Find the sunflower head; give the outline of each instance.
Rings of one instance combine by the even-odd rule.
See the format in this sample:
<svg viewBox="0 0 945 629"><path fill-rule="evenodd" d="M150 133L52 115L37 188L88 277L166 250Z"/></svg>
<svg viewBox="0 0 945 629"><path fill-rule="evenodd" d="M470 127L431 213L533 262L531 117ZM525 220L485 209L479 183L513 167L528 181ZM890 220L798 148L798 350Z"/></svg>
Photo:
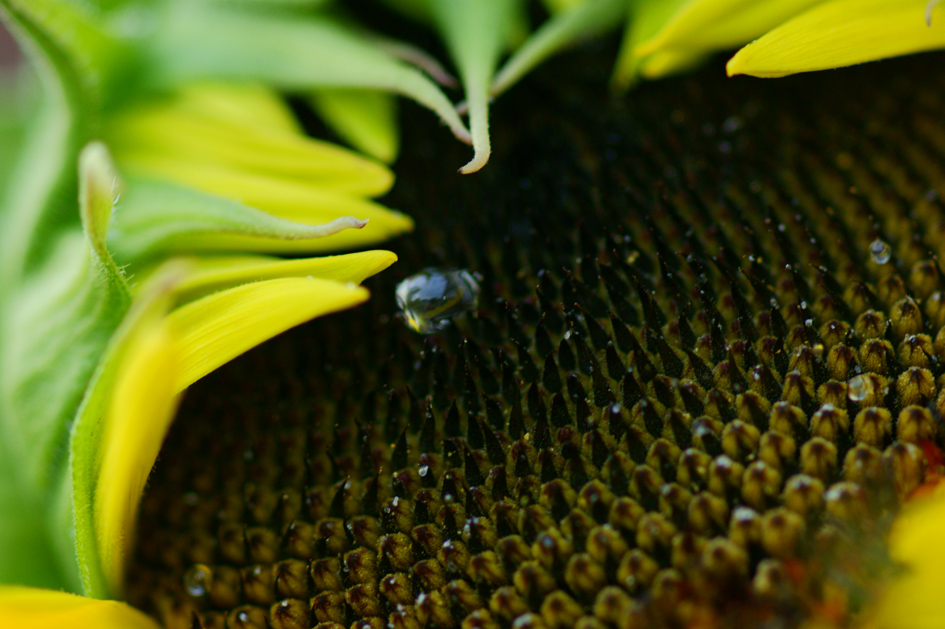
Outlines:
<svg viewBox="0 0 945 629"><path fill-rule="evenodd" d="M906 65L850 74L851 101L872 82L888 85L878 108L810 108L836 90L835 78L726 90L709 74L643 91L630 103L596 102L593 95L560 90L563 71L532 87L539 97L508 98L500 168L473 184L435 176L394 193L403 206L426 208L441 219L422 228L425 244L399 243L404 269L464 269L481 275L475 316L455 316L434 335L419 336L394 318L395 277L373 285L388 296L344 321L323 321L230 367L190 398L167 443L143 509L145 523L130 574L129 597L171 626L275 626L514 627L841 626L877 618L874 602L897 572L885 545L894 514L941 471L942 282L937 256L944 211L934 191L942 177L929 165L938 148L937 90L945 80L929 66L908 66L925 77L922 90L897 75ZM434 174L442 156L433 151L407 151L405 169ZM580 77L601 64L578 57L569 71ZM924 103L914 120L897 116L901 104ZM279 374L260 383L258 373L276 368Z"/></svg>

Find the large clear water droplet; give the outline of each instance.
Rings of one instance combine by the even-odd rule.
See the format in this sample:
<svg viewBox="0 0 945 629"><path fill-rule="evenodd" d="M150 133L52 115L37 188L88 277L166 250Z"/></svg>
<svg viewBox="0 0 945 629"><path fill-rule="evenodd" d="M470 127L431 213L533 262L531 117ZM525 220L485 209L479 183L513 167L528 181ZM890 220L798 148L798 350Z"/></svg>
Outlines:
<svg viewBox="0 0 945 629"><path fill-rule="evenodd" d="M852 378L848 381L848 398L852 401L858 402L867 398L873 389L872 382L868 376L860 375Z"/></svg>
<svg viewBox="0 0 945 629"><path fill-rule="evenodd" d="M460 269L442 269L428 268L398 283L396 290L396 296L398 307L408 327L421 334L429 334L443 329L453 317L463 313L476 310L480 288L477 280L470 272Z"/></svg>
<svg viewBox="0 0 945 629"><path fill-rule="evenodd" d="M879 239L875 239L870 245L870 255L872 260L878 264L885 264L891 259L891 248L887 243Z"/></svg>

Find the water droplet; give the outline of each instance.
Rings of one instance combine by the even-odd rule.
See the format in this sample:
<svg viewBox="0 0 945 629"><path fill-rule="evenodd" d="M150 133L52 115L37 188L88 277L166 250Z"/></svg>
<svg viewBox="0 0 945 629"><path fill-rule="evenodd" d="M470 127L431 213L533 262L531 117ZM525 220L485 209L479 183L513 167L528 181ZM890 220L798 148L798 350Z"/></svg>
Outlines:
<svg viewBox="0 0 945 629"><path fill-rule="evenodd" d="M878 264L885 264L891 259L891 248L887 243L879 239L875 239L870 245L870 255L872 260Z"/></svg>
<svg viewBox="0 0 945 629"><path fill-rule="evenodd" d="M429 474L430 470L429 466L425 465L424 465L419 468L418 472L421 477L425 477Z"/></svg>
<svg viewBox="0 0 945 629"><path fill-rule="evenodd" d="M443 329L453 317L462 313L476 310L480 288L476 278L466 270L456 269L440 269L428 268L400 282L396 289L397 304L405 321L410 328L421 334L429 334Z"/></svg>
<svg viewBox="0 0 945 629"><path fill-rule="evenodd" d="M848 398L852 401L861 401L867 398L872 391L873 387L869 377L862 375L851 378L848 382Z"/></svg>
<svg viewBox="0 0 945 629"><path fill-rule="evenodd" d="M191 596L198 597L204 596L207 592L211 575L210 569L201 564L196 564L189 569L185 574L183 580L186 590Z"/></svg>

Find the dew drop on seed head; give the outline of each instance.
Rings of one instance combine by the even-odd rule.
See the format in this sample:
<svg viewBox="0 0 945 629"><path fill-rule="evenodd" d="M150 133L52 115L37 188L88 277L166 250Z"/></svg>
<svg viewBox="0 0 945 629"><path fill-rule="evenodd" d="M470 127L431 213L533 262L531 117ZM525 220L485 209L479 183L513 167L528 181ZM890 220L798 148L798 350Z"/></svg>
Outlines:
<svg viewBox="0 0 945 629"><path fill-rule="evenodd" d="M891 248L887 243L879 239L875 239L870 245L870 255L872 260L878 264L885 264L891 259Z"/></svg>
<svg viewBox="0 0 945 629"><path fill-rule="evenodd" d="M211 576L210 571L205 565L197 564L188 569L183 578L184 585L186 590L191 596L198 597L204 596L207 592L207 587Z"/></svg>
<svg viewBox="0 0 945 629"><path fill-rule="evenodd" d="M867 376L860 375L852 378L848 381L848 398L852 401L861 401L867 398L872 389L872 384Z"/></svg>
<svg viewBox="0 0 945 629"><path fill-rule="evenodd" d="M396 299L401 316L410 328L421 334L428 334L439 331L446 327L452 318L462 313L477 310L480 287L477 279L468 271L461 269L442 269L428 268L398 283L396 290Z"/></svg>

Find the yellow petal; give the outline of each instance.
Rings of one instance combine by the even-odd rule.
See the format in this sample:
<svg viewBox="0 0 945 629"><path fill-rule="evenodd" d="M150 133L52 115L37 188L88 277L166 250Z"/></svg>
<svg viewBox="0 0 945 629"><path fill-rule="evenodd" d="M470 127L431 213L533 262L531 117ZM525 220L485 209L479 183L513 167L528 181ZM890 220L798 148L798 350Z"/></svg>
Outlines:
<svg viewBox="0 0 945 629"><path fill-rule="evenodd" d="M945 546L942 542L945 531L945 495L939 490L936 495L907 506L897 518L890 535L889 550L891 557L904 565L906 569L883 594L875 614L875 626L885 629L939 629L945 626L945 599L942 595L941 585L945 579Z"/></svg>
<svg viewBox="0 0 945 629"><path fill-rule="evenodd" d="M369 277L385 269L396 261L396 255L388 251L376 250L344 255L288 260L263 256L221 256L197 258L192 261L187 278L176 288L175 295L181 303L198 299L214 292L242 284L285 277L310 277L359 284Z"/></svg>
<svg viewBox="0 0 945 629"><path fill-rule="evenodd" d="M175 390L181 391L194 382L235 357L286 330L318 316L342 310L363 302L368 298L368 291L360 287L327 280L307 278L285 278L254 283L219 292L182 306L170 314L168 319L180 341L181 368Z"/></svg>
<svg viewBox="0 0 945 629"><path fill-rule="evenodd" d="M261 128L288 133L303 133L291 110L277 93L261 85L251 84L201 82L187 85L180 88L174 101L177 107L195 114L225 119L229 122L257 129Z"/></svg>
<svg viewBox="0 0 945 629"><path fill-rule="evenodd" d="M945 17L940 5L935 9L930 26L926 25L926 0L833 0L812 9L791 20L740 50L726 65L729 76L744 74L760 77L779 77L795 73L843 67L874 60L945 47Z"/></svg>
<svg viewBox="0 0 945 629"><path fill-rule="evenodd" d="M399 124L397 118L396 98L391 94L376 91L345 89L325 89L313 91L310 101L316 111L344 140L357 149L386 163L394 162L399 149Z"/></svg>
<svg viewBox="0 0 945 629"><path fill-rule="evenodd" d="M634 4L629 12L625 30L612 80L612 88L619 90L627 89L638 77L639 67L643 58L636 52L639 43L648 40L658 33L679 9L686 4L685 0L661 0Z"/></svg>
<svg viewBox="0 0 945 629"><path fill-rule="evenodd" d="M654 36L639 44L635 51L637 55L644 57L666 49L679 48L704 51L719 50L742 44L755 38L823 0L691 0L680 7L676 12Z"/></svg>
<svg viewBox="0 0 945 629"><path fill-rule="evenodd" d="M156 622L141 612L123 603L112 601L97 600L57 591L15 586L0 586L0 626L13 629L160 629Z"/></svg>
<svg viewBox="0 0 945 629"><path fill-rule="evenodd" d="M94 501L95 532L103 574L112 591L120 591L123 581L126 553L130 544L141 494L177 407L178 391L174 389L179 369L176 340L169 325L157 312L141 323L125 349L104 421L101 461Z"/></svg>
<svg viewBox="0 0 945 629"><path fill-rule="evenodd" d="M324 188L365 196L374 196L385 193L393 183L393 176L384 166L331 143L311 139L297 132L256 125L247 119L220 116L211 111L195 111L186 100L183 105L172 103L133 108L111 120L107 129L107 139L120 166L130 172L182 181L178 176L187 172L192 164L204 164L232 170L238 173L262 174L277 178L315 183Z"/></svg>
<svg viewBox="0 0 945 629"><path fill-rule="evenodd" d="M641 60L638 69L639 74L646 79L656 79L688 71L703 61L707 53L700 51L694 51L682 49L665 49L657 52Z"/></svg>

